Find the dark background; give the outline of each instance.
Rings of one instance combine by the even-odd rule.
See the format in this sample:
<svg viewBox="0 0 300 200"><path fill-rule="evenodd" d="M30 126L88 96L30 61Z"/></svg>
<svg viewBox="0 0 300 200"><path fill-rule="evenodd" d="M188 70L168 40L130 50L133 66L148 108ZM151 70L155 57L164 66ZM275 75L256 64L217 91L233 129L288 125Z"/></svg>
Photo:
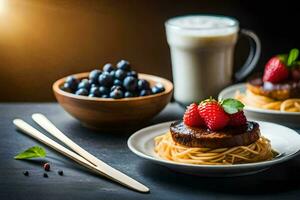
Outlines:
<svg viewBox="0 0 300 200"><path fill-rule="evenodd" d="M91 70L101 66L107 62L116 62L121 59L127 59L133 64L135 69L140 72L149 73L172 79L170 59L168 46L166 42L164 28L164 21L173 16L189 14L220 14L234 17L238 19L242 27L254 30L262 40L262 55L256 71L262 70L264 64L270 56L279 53L285 52L294 47L299 47L299 8L290 1L272 2L265 2L264 6L261 1L235 1L201 0L145 1L85 0L0 0L0 17L0 101L54 101L51 89L52 83L57 79L69 74ZM235 65L236 69L242 64L248 51L247 42L241 39L236 49Z"/></svg>

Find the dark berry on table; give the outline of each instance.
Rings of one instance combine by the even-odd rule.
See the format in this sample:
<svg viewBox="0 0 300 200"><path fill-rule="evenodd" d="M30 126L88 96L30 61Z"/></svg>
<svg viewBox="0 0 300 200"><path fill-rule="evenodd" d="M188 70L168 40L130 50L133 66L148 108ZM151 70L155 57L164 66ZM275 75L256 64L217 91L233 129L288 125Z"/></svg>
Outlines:
<svg viewBox="0 0 300 200"><path fill-rule="evenodd" d="M96 70L92 70L89 74L89 80L91 81L92 85L93 83L96 84L98 83L98 79L100 75L102 72L101 70L95 69Z"/></svg>
<svg viewBox="0 0 300 200"><path fill-rule="evenodd" d="M24 171L23 173L25 176L29 176L29 172L28 171Z"/></svg>
<svg viewBox="0 0 300 200"><path fill-rule="evenodd" d="M131 76L128 76L124 79L123 84L124 88L129 91L134 92L137 88L137 82L138 82L136 78Z"/></svg>
<svg viewBox="0 0 300 200"><path fill-rule="evenodd" d="M138 78L138 73L135 71L129 71L131 72L127 72L127 76L132 76L136 78Z"/></svg>
<svg viewBox="0 0 300 200"><path fill-rule="evenodd" d="M134 94L132 92L126 91L124 95L125 98L134 97Z"/></svg>
<svg viewBox="0 0 300 200"><path fill-rule="evenodd" d="M89 90L91 85L88 79L83 79L83 81L82 79L78 85L77 89L79 89L83 88L87 90Z"/></svg>
<svg viewBox="0 0 300 200"><path fill-rule="evenodd" d="M114 70L113 66L111 65L113 64L108 63L103 66L103 71L110 72Z"/></svg>
<svg viewBox="0 0 300 200"><path fill-rule="evenodd" d="M105 98L109 98L109 96L110 95L104 94L100 97Z"/></svg>
<svg viewBox="0 0 300 200"><path fill-rule="evenodd" d="M110 91L117 90L115 89L122 90L122 87L120 86L115 85L111 87Z"/></svg>
<svg viewBox="0 0 300 200"><path fill-rule="evenodd" d="M115 79L114 82L114 84L112 85L117 86L122 86L123 84L123 82L117 79Z"/></svg>
<svg viewBox="0 0 300 200"><path fill-rule="evenodd" d="M123 79L127 76L127 72L126 71L122 69L117 69L119 70L116 70L115 74L115 78L119 79L120 80L125 80Z"/></svg>
<svg viewBox="0 0 300 200"><path fill-rule="evenodd" d="M111 90L106 87L102 86L100 86L99 89L100 94L103 95L108 95L110 91Z"/></svg>
<svg viewBox="0 0 300 200"><path fill-rule="evenodd" d="M50 171L50 164L49 163L45 163L43 166L44 170L46 171Z"/></svg>
<svg viewBox="0 0 300 200"><path fill-rule="evenodd" d="M87 89L83 88L80 89L75 92L76 95L88 96L89 93Z"/></svg>
<svg viewBox="0 0 300 200"><path fill-rule="evenodd" d="M99 77L99 84L102 86L109 87L113 85L113 77L107 72L102 73Z"/></svg>
<svg viewBox="0 0 300 200"><path fill-rule="evenodd" d="M148 81L143 79L139 79L141 80L138 80L138 90L149 90L150 89L150 85Z"/></svg>
<svg viewBox="0 0 300 200"><path fill-rule="evenodd" d="M123 98L123 94L122 90L118 89L116 89L110 92L110 97L116 99L118 99Z"/></svg>
<svg viewBox="0 0 300 200"><path fill-rule="evenodd" d="M72 93L74 91L68 82L65 82L63 86L62 85L61 89L67 92Z"/></svg>
<svg viewBox="0 0 300 200"><path fill-rule="evenodd" d="M48 178L48 174L46 172L45 174L44 172L43 177Z"/></svg>
<svg viewBox="0 0 300 200"><path fill-rule="evenodd" d="M129 62L125 60L122 60L117 63L117 68L120 69L127 71L130 71L130 63Z"/></svg>
<svg viewBox="0 0 300 200"><path fill-rule="evenodd" d="M95 87L99 87L99 85L97 84L91 84L91 88Z"/></svg>
<svg viewBox="0 0 300 200"><path fill-rule="evenodd" d="M139 96L146 96L151 95L151 90L141 90Z"/></svg>
<svg viewBox="0 0 300 200"><path fill-rule="evenodd" d="M58 173L60 176L63 176L63 171L61 170L59 170Z"/></svg>
<svg viewBox="0 0 300 200"><path fill-rule="evenodd" d="M68 83L69 88L73 90L74 92L77 88L77 86L79 81L73 76L68 76L65 82L66 83Z"/></svg>
<svg viewBox="0 0 300 200"><path fill-rule="evenodd" d="M101 95L98 87L92 87L90 90L89 96L92 95L94 96L92 97L100 97L100 95Z"/></svg>
<svg viewBox="0 0 300 200"><path fill-rule="evenodd" d="M99 96L95 96L94 94L89 94L88 97L97 97Z"/></svg>

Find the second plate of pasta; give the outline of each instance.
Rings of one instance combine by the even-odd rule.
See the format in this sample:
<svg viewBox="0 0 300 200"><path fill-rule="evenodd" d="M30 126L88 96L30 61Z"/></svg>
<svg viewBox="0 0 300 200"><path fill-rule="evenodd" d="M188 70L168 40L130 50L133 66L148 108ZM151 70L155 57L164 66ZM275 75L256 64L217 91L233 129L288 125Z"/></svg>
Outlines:
<svg viewBox="0 0 300 200"><path fill-rule="evenodd" d="M297 99L290 99L285 101L279 102L273 102L265 97L258 96L246 90L246 83L243 83L230 86L221 91L218 98L220 99L227 98L236 98L243 101L246 105L244 109L245 115L250 119L266 121L286 125L292 127L300 127L300 112L295 112L299 103Z"/></svg>

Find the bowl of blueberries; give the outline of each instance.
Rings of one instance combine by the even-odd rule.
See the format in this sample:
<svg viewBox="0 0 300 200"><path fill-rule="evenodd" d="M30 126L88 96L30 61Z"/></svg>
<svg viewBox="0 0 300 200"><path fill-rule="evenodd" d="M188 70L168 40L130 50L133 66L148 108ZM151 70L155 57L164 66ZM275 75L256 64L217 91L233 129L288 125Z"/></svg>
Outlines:
<svg viewBox="0 0 300 200"><path fill-rule="evenodd" d="M56 98L59 103L67 112L80 121L82 125L90 128L115 131L124 130L130 130L137 129L161 111L169 102L171 98L173 90L173 85L169 80L153 75L138 73L131 69L131 64L125 60L121 60L114 66L109 63L105 64L102 69L95 69L90 72L87 72L71 75L58 80L53 84L53 90Z"/></svg>

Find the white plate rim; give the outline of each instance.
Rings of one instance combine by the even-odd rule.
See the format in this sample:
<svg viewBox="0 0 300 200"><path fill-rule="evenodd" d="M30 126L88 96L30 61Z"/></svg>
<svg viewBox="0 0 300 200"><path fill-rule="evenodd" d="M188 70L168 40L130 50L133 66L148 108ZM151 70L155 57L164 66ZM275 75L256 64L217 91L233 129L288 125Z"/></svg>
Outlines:
<svg viewBox="0 0 300 200"><path fill-rule="evenodd" d="M180 167L186 167L200 169L242 169L247 168L266 167L270 167L276 164L278 164L286 161L291 159L299 154L300 154L300 146L299 146L297 151L288 155L286 155L282 157L267 161L258 162L252 163L239 164L229 165L199 165L193 164L179 163L158 158L150 156L141 152L135 148L133 143L131 142L135 139L134 138L146 131L157 128L157 127L161 126L163 127L168 125L169 126L173 121L169 121L149 126L139 130L130 136L128 140L127 139L127 144L130 150L135 154L142 158L153 161L153 162ZM259 121L255 121L258 123L264 123L266 124L278 126L288 129L299 136L300 138L300 136L296 131L285 126L269 122Z"/></svg>
<svg viewBox="0 0 300 200"><path fill-rule="evenodd" d="M248 111L260 113L267 114L285 115L293 115L300 116L300 112L283 112L275 110L271 110L258 108L253 107L245 106L244 110ZM232 91L233 90L242 90L246 89L246 83L238 83L240 84L235 84L225 88L219 93L218 98L219 99L220 99L228 93Z"/></svg>

